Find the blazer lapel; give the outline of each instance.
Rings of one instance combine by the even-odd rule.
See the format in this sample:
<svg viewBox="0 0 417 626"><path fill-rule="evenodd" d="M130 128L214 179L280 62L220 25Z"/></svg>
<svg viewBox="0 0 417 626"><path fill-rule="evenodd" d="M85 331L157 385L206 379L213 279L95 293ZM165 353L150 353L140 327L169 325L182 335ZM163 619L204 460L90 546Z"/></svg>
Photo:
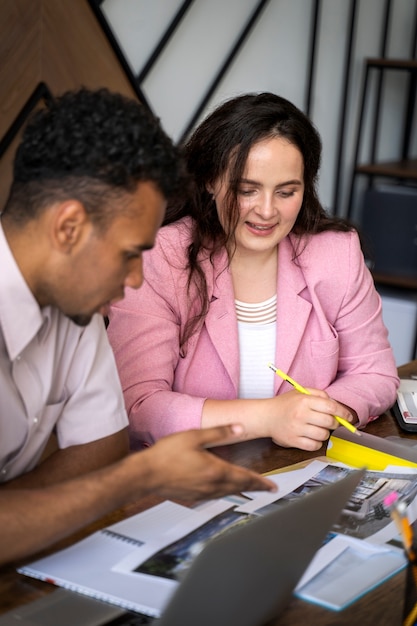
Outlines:
<svg viewBox="0 0 417 626"><path fill-rule="evenodd" d="M279 245L279 260L277 288L277 329L275 359L276 366L286 372L290 371L304 333L312 307L311 303L306 300L300 295L306 286L304 276L300 268L293 260L294 251L290 240L287 236ZM208 285L211 295L210 308L205 320L206 329L215 348L232 382L237 395L239 382L239 340L231 276L228 269L221 270L227 262L226 255L216 262L209 275L218 276L212 285ZM275 394L280 388L283 382L277 375L274 381Z"/></svg>
<svg viewBox="0 0 417 626"><path fill-rule="evenodd" d="M238 393L239 377L239 343L232 283L230 273L228 267L220 272L212 287L212 291L210 307L207 315L205 321L206 328L212 342L230 378L236 393ZM213 272L214 276L219 273L219 268L222 268L227 261L225 256L218 265L217 262Z"/></svg>
<svg viewBox="0 0 417 626"><path fill-rule="evenodd" d="M290 240L286 238L279 244L279 257L277 291L277 326L275 364L278 368L291 375L291 366L298 350L313 306L299 294L306 288L305 278L299 266L292 260L293 250ZM284 382L277 376L274 383L276 393Z"/></svg>

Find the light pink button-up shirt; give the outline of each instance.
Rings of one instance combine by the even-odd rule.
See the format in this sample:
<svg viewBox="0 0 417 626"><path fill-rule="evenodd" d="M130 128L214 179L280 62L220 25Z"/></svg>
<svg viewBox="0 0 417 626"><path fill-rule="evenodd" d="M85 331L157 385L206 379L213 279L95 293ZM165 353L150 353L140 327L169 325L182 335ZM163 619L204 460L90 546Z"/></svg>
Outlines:
<svg viewBox="0 0 417 626"><path fill-rule="evenodd" d="M55 429L60 448L89 442L116 433L128 424L113 354L108 343L102 318L98 314L86 328L79 327L52 306L40 309L19 270L5 238L0 221L0 481L8 480L33 468L39 459L51 433Z"/></svg>

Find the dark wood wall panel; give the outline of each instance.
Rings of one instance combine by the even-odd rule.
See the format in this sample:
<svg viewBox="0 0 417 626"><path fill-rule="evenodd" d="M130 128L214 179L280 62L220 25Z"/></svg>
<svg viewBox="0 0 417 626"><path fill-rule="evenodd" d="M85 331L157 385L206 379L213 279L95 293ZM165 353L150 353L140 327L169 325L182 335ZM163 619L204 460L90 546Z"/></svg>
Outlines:
<svg viewBox="0 0 417 626"><path fill-rule="evenodd" d="M42 0L43 8L42 33L42 71L43 79L55 95L71 88L76 88L82 85L94 88L105 86L111 89L132 96L136 96L127 78L121 68L117 58L86 0Z"/></svg>
<svg viewBox="0 0 417 626"><path fill-rule="evenodd" d="M87 0L0 0L0 140L5 135L39 83L45 83L52 94L57 95L65 91L83 86L91 88L105 87L136 98L137 96L118 59L97 21ZM11 179L11 165L18 138L16 138L0 160L0 212L7 197Z"/></svg>
<svg viewBox="0 0 417 626"><path fill-rule="evenodd" d="M0 0L0 137L2 137L41 79L41 14L42 0Z"/></svg>

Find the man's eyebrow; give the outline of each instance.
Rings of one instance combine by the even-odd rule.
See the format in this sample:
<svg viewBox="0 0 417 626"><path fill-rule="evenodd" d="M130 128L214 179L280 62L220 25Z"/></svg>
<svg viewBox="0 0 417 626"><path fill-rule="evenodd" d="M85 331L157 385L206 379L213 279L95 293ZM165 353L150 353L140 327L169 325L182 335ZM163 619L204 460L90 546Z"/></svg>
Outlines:
<svg viewBox="0 0 417 626"><path fill-rule="evenodd" d="M144 251L152 249L154 247L154 243L153 242L151 243L144 242L144 243L132 246L131 251L131 252L135 252L139 254Z"/></svg>

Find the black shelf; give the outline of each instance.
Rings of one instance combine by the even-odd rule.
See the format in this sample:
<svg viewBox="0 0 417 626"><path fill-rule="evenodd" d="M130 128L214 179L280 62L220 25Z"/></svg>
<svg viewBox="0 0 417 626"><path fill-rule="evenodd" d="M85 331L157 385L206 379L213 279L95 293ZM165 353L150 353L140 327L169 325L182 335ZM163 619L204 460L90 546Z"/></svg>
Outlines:
<svg viewBox="0 0 417 626"><path fill-rule="evenodd" d="M417 181L417 159L404 159L404 160L364 164L355 166L355 174L364 174L370 176L377 177L377 176L397 179L405 181L409 180L412 181Z"/></svg>
<svg viewBox="0 0 417 626"><path fill-rule="evenodd" d="M364 62L364 75L354 156L354 161L348 203L348 210L347 217L353 220L355 187L359 177L366 177L368 190L375 186L375 180L382 181L393 190L406 186L417 193L417 158L413 158L410 154L410 141L412 134L416 104L417 82L417 59L408 59L366 58ZM386 71L398 71L407 74L409 78L405 87L405 107L404 114L398 116L399 131L402 137L400 148L401 154L397 160L379 162L376 157L378 136L381 129L380 116L381 101L382 83ZM376 284L407 290L417 290L417 268L410 268L409 274L401 275L393 269L392 273L377 271L377 265L373 274ZM364 131L365 115L372 86L377 89L373 114L369 118L372 123L370 139L370 155L368 161L364 163L359 163L359 157L363 140L365 135ZM379 82L370 84L371 74L376 74ZM416 202L416 246L417 244L417 200ZM393 216L396 211L393 206Z"/></svg>

